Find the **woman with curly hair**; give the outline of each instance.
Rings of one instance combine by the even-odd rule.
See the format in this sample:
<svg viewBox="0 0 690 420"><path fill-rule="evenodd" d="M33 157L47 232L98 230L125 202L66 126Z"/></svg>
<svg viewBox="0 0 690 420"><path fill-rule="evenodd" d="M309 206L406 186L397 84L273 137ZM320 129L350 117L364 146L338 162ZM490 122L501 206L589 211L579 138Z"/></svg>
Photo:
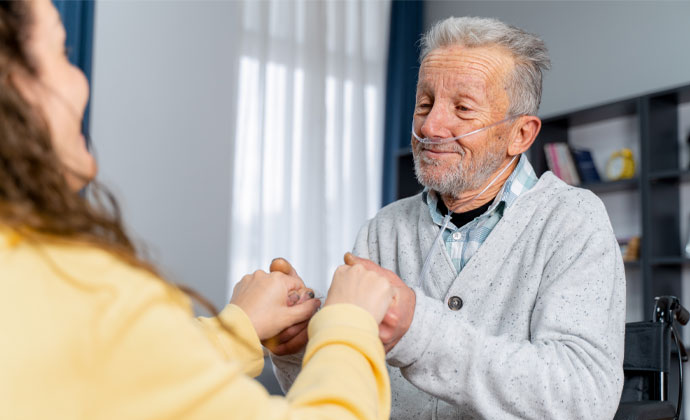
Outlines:
<svg viewBox="0 0 690 420"><path fill-rule="evenodd" d="M244 277L234 290L230 304L212 318L193 318L189 297L197 297L192 290L165 282L152 265L143 259L123 228L116 201L92 180L98 170L81 134L81 124L88 99L88 84L82 72L67 61L64 47L65 31L51 0L0 1L0 338L0 419L200 419L347 418L380 419L389 417L390 389L378 327L395 293L385 278L356 264L337 268L324 308L311 318L303 371L286 397L272 397L251 377L259 374L263 365L262 341L276 336L289 326L309 319L320 306L318 299L302 299L295 305L289 297L307 290L298 276L258 271ZM89 199L78 193L91 181Z"/></svg>

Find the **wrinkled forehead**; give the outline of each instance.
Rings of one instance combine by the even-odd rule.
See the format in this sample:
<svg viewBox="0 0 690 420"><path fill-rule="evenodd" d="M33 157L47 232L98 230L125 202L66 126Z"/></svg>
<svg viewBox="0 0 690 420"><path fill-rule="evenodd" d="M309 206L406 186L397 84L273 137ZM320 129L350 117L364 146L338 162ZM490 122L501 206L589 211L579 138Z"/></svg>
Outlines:
<svg viewBox="0 0 690 420"><path fill-rule="evenodd" d="M506 90L514 64L514 60L508 51L499 46L475 47L451 46L437 49L430 52L424 59L420 67L418 91L433 90L435 94L447 93L451 94L456 91L463 90L471 91L477 94L492 95Z"/></svg>

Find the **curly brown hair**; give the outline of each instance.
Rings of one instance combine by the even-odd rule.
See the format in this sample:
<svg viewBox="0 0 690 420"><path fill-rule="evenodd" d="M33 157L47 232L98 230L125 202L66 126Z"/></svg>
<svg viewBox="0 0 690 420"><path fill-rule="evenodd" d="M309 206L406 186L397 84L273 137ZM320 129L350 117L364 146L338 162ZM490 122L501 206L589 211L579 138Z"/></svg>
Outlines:
<svg viewBox="0 0 690 420"><path fill-rule="evenodd" d="M21 71L33 77L38 77L38 70L27 47L33 18L30 2L22 1L0 1L0 224L20 233L22 237L44 241L70 242L94 246L116 255L126 262L154 274L157 278L161 278L154 266L144 259L124 228L119 207L113 195L103 186L93 181L88 188L88 198L71 190L64 175L70 169L61 163L53 147L47 123L40 109L26 101L12 81L13 72ZM219 314L210 302L188 287L176 286L215 315Z"/></svg>
<svg viewBox="0 0 690 420"><path fill-rule="evenodd" d="M32 232L96 245L123 256L131 262L153 271L152 267L139 258L132 242L124 230L119 209L111 194L96 184L90 190L96 200L90 201L70 189L64 175L70 169L61 163L53 148L47 123L40 110L26 101L12 81L11 73L19 71L37 77L38 70L26 48L32 17L29 3L20 1L0 2L0 220L8 227L26 232Z"/></svg>

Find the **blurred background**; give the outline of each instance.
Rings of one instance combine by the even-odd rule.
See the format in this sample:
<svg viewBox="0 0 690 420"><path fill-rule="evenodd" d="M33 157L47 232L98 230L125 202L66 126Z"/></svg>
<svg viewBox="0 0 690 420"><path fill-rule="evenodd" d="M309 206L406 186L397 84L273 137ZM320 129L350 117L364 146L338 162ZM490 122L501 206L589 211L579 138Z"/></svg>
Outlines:
<svg viewBox="0 0 690 420"><path fill-rule="evenodd" d="M121 203L128 228L145 244L154 260L171 279L194 287L220 307L228 301L234 284L246 273L267 268L273 257L288 257L308 285L325 295L332 272L352 245L359 228L384 205L420 189L410 171L410 131L418 61L418 36L436 21L451 16L492 16L543 37L550 51L554 68L545 75L541 113L546 129L529 156L540 172L553 168L543 161L547 142L590 151L599 182L581 177L576 183L593 190L603 199L626 257L629 321L648 319L652 296L671 292L690 305L690 249L688 245L690 136L690 2L680 1L181 1L56 1L68 31L71 59L82 67L90 78L92 93L89 116L85 122L100 168L100 179L113 189ZM631 176L621 176L606 170L612 155L629 148L636 168ZM647 114L659 102L669 104L667 121L661 129L649 129ZM273 392L278 392L268 367L262 379Z"/></svg>

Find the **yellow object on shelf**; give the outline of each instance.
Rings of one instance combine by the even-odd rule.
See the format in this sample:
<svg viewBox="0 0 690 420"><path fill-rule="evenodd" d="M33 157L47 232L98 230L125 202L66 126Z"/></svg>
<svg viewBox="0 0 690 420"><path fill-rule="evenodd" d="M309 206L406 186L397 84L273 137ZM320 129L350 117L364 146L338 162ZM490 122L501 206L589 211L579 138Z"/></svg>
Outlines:
<svg viewBox="0 0 690 420"><path fill-rule="evenodd" d="M620 180L633 178L635 174L635 164L632 151L628 148L625 148L613 153L606 164L606 175L609 180Z"/></svg>
<svg viewBox="0 0 690 420"><path fill-rule="evenodd" d="M631 262L638 261L640 257L640 237L636 236L631 238L627 244L625 251L622 256L625 262Z"/></svg>

